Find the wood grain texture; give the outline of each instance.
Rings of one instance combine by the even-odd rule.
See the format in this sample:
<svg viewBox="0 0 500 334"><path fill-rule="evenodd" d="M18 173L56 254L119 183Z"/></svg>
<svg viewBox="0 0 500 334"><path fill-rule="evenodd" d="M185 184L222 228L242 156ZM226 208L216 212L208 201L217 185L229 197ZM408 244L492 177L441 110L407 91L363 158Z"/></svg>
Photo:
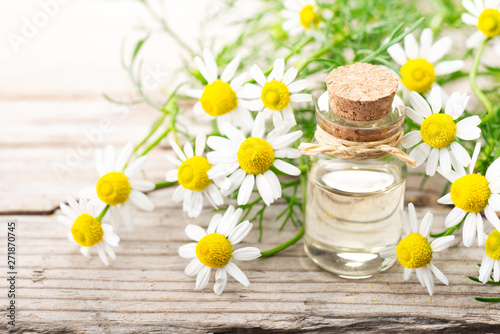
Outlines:
<svg viewBox="0 0 500 334"><path fill-rule="evenodd" d="M252 283L247 289L231 279L224 294L217 297L212 291L213 281L202 291L194 291L194 279L185 275L183 271L188 261L177 256L178 247L190 241L184 235L184 226L191 221L175 206L170 204L171 188L150 194L157 208L154 213L134 212L136 231L120 231L122 240L117 251L117 258L110 267L104 266L96 256L86 260L65 237L68 230L57 222L54 216L1 216L1 220L18 219L19 274L18 279L18 331L40 333L131 333L135 332L194 333L298 332L377 332L399 331L418 332L436 330L450 333L465 332L494 332L500 318L500 312L495 305L479 304L472 297L489 295L492 288L471 281L465 276L477 274L477 264L482 252L479 248L465 249L457 239L457 245L447 252L436 254L434 262L450 279L450 287L437 283L434 297L429 296L414 276L409 282L402 281L402 268L397 264L387 272L368 279L356 281L343 279L318 269L306 256L300 243L275 257L238 263ZM256 245L263 249L267 249L294 235L297 231L291 226L278 233L279 226L273 218L283 206L279 204L271 208L265 221L265 231L262 243L258 243L258 231L254 230L242 246ZM447 210L435 210L435 232L441 229ZM207 210L195 223L206 226L210 215ZM422 207L418 212L419 218L426 212ZM0 279L4 282L6 277L2 272ZM2 240L1 249L5 249L5 240Z"/></svg>
<svg viewBox="0 0 500 334"><path fill-rule="evenodd" d="M67 195L76 195L79 189L96 181L93 151L110 143L120 148L128 141L138 142L159 113L143 105L127 109L117 108L102 99L101 93L106 92L118 98L131 99L133 94L118 61L120 43L123 36L135 33L134 27L148 19L135 1L75 0L69 4L16 55L7 44L2 44L4 66L0 82L0 227L9 219L18 220L18 321L15 330L6 326L6 269L3 260L0 275L0 332L23 333L295 333L386 333L390 332L497 333L500 316L498 305L482 304L473 300L475 296L492 297L497 289L470 281L466 275L476 275L483 251L478 248L465 249L459 237L451 250L436 255L434 262L450 280L450 287L437 283L434 297L430 297L414 275L408 283L403 280L402 268L397 264L387 272L368 279L355 281L343 279L319 269L305 255L302 242L271 258L238 263L252 283L247 289L231 278L222 296L212 293L213 278L203 291L194 291L195 279L183 274L188 261L177 256L178 247L189 242L183 231L187 223L194 223L206 227L211 214L207 208L199 219L190 220L171 199L173 189L165 189L149 194L157 209L152 213L134 211L136 231L119 231L121 240L116 259L109 267L104 266L96 255L87 260L66 238L67 229L56 221L58 203ZM436 176L420 190L421 177L413 175L408 179L406 200L417 204L419 219L430 208L435 215L434 231L442 231L444 218L451 208L435 205L445 183ZM193 46L200 34L191 23L206 14L201 0L172 0L168 16ZM275 218L284 203L278 202L265 215L263 240L258 243L258 231L254 230L242 245L269 249L294 236L298 232L290 224L280 233ZM180 64L179 50L170 39L155 36L148 47L145 65L156 66L169 73ZM37 11L38 1L32 0L13 5L0 4L0 24L5 32L19 31L23 16L31 16ZM145 168L148 179L161 181L170 166L165 157L170 151L165 142L151 154ZM192 113L186 107L180 122L193 128ZM2 236L0 240L0 253L5 255L6 241ZM191 20L185 20L181 14L189 11ZM152 99L160 98L157 91L151 91ZM54 165L69 167L58 172Z"/></svg>

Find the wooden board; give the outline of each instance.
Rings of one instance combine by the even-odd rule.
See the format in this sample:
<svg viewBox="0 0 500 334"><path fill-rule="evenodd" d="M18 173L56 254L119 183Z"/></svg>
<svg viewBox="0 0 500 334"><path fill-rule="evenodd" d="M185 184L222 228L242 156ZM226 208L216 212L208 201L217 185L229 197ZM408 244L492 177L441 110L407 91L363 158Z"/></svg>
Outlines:
<svg viewBox="0 0 500 334"><path fill-rule="evenodd" d="M8 220L15 219L18 223L17 327L13 329L6 326L6 266L2 261L1 282L0 332L31 333L244 333L252 332L293 333L367 332L371 333L440 331L446 333L497 333L500 316L498 305L475 302L474 296L493 297L498 289L469 281L467 275L476 275L483 251L478 248L465 249L458 238L455 246L445 253L436 255L434 261L450 280L450 287L437 284L434 297L430 297L414 277L408 282L403 281L401 267L397 264L387 272L368 279L355 281L343 279L317 268L305 255L302 242L273 257L239 264L252 284L247 289L231 279L222 297L212 293L213 277L205 291L194 291L195 281L183 273L188 261L177 256L178 247L188 242L183 229L189 222L207 226L210 211L206 210L199 219L190 220L171 199L173 189L165 189L149 194L157 208L153 213L134 211L136 231L120 231L121 240L116 259L109 268L104 266L97 256L86 260L66 238L67 231L56 219L58 203L67 195L76 195L79 189L96 181L93 150L111 144L121 147L128 141L138 142L159 113L146 106L137 106L125 111L105 102L100 95L104 92L127 99L134 96L118 61L122 37L138 33L134 28L143 23L151 23L135 1L76 0L65 6L19 53L15 53L5 39L0 42L4 51L0 57L4 65L0 79L0 224L4 229ZM444 185L443 179L435 177L420 190L421 177L410 175L406 199L417 204L420 219L429 208L435 215L434 231L442 231L444 218L450 209L436 204ZM182 32L188 43L195 46L200 32L192 22L199 22L214 3L197 0L171 0L168 14L171 21ZM298 231L289 225L280 233L275 218L284 204L278 201L265 216L263 241L258 243L258 231L254 230L242 245L270 249L295 235ZM156 37L149 45L147 65L170 73L182 63L181 51L167 38ZM37 0L0 5L0 23L5 33L20 31L23 17L32 17L39 9ZM166 172L171 166L164 157L170 150L163 144L150 155L145 174L152 180L162 181ZM90 140L88 134L100 130L104 121L113 131L101 132L100 140ZM59 173L54 168L56 164L69 166L69 173ZM192 114L187 108L182 121L187 125ZM6 239L0 238L1 254L5 255ZM159 98L158 90L151 90L153 98ZM184 12L189 12L191 20L184 20ZM244 2L250 9L253 2Z"/></svg>

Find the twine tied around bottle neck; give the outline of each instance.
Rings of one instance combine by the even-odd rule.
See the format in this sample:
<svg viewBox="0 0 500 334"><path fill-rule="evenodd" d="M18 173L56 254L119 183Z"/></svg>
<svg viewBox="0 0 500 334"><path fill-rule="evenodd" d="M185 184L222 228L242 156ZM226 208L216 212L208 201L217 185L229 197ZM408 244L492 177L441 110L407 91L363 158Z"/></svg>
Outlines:
<svg viewBox="0 0 500 334"><path fill-rule="evenodd" d="M404 133L402 129L394 135L388 138L382 140L371 142L356 142L340 139L329 134L318 126L315 133L318 144L306 143L301 143L298 149L304 155L312 156L320 154L330 155L342 160L353 160L357 161L361 160L381 158L389 154L414 167L416 166L416 160L412 157L397 148L401 143Z"/></svg>

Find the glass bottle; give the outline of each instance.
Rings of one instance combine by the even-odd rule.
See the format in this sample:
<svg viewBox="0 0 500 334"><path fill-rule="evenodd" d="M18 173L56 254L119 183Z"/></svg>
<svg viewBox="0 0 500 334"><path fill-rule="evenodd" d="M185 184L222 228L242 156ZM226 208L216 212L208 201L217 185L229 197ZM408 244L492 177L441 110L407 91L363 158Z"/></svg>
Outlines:
<svg viewBox="0 0 500 334"><path fill-rule="evenodd" d="M397 244L400 240L402 227L400 213L403 209L406 178L406 163L390 155L381 158L356 161L352 160L342 160L326 155L320 155L311 157L308 175L305 228L305 252L321 268L346 278L365 278L388 269L396 261L386 261L377 254L384 247ZM318 100L316 108L316 120L319 127L332 135L332 129L354 133L365 141L373 141L390 137L401 131L404 123L405 109L403 101L396 95L392 104L392 110L383 118L372 121L355 121L342 118L330 110L326 93Z"/></svg>

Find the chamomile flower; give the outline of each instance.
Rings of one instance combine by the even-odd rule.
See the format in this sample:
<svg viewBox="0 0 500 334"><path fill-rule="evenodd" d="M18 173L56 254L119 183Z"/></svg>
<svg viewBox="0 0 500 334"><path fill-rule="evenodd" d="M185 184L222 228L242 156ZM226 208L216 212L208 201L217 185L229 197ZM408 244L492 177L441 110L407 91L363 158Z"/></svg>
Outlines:
<svg viewBox="0 0 500 334"><path fill-rule="evenodd" d="M475 0L474 2L470 0L463 0L462 4L468 13L462 13L462 21L466 24L476 26L478 30L467 39L466 44L466 48L477 48L487 38L492 38L494 49L496 53L500 55L500 0Z"/></svg>
<svg viewBox="0 0 500 334"><path fill-rule="evenodd" d="M472 247L476 233L479 246L484 245L484 228L481 213L483 210L487 220L492 224L495 229L500 230L500 220L495 212L500 210L500 158L496 159L488 168L484 176L480 174L473 174L475 165L480 151L481 144L477 142L469 168L469 175L459 163L455 168L455 171L444 171L438 167L438 172L448 179L452 184L449 192L437 201L442 204L453 204L455 206L445 219L445 226L448 228L457 225L465 218L462 228L463 242L466 247Z"/></svg>
<svg viewBox="0 0 500 334"><path fill-rule="evenodd" d="M485 244L485 253L483 257L481 266L479 272L479 279L482 283L486 284L489 280L489 279L493 271L493 279L496 283L500 281L500 234L498 230L494 230L487 237Z"/></svg>
<svg viewBox="0 0 500 334"><path fill-rule="evenodd" d="M433 44L433 34L431 29L427 28L422 31L419 44L413 34L408 34L404 40L404 48L399 44L395 44L387 49L389 54L397 64L401 66L399 71L402 77L401 82L407 90L422 93L429 91L431 87L435 84L436 76L446 75L461 70L465 64L462 60L440 61L448 52L452 45L452 40L448 37L441 38Z"/></svg>
<svg viewBox="0 0 500 334"><path fill-rule="evenodd" d="M184 144L184 151L174 142L170 142L172 147L177 156L167 156L170 161L178 167L167 172L166 176L166 180L170 182L178 182L179 185L174 192L172 198L176 202L183 202L183 211L188 213L189 217L195 218L200 216L203 206L203 197L204 195L215 208L225 202L218 187L225 189L229 188L230 184L228 179L224 177L210 178L206 173L212 168L206 157L203 156L206 144L206 134L198 134L196 138L195 147L195 152L190 142Z"/></svg>
<svg viewBox="0 0 500 334"><path fill-rule="evenodd" d="M311 102L313 97L309 94L297 93L307 88L307 80L294 81L297 75L297 69L293 67L289 69L284 74L285 64L284 58L280 58L275 61L273 69L267 79L261 69L255 64L250 68L250 73L257 84L246 84L244 87L246 97L252 99L250 109L254 111L263 111L264 115L266 119L272 116L275 124L283 122L291 126L296 125L296 121L290 102Z"/></svg>
<svg viewBox="0 0 500 334"><path fill-rule="evenodd" d="M194 106L193 110L195 115L205 117L208 119L216 119L219 132L223 123L228 122L240 127L247 132L251 129L253 119L248 107L248 101L244 100L242 93L242 86L250 78L246 72L235 77L235 74L239 66L241 58L238 54L226 67L219 77L217 64L213 54L207 49L203 49L203 60L197 56L194 60L201 74L208 83L203 90L195 89L186 90L186 94L199 100Z"/></svg>
<svg viewBox="0 0 500 334"><path fill-rule="evenodd" d="M282 25L283 30L292 36L298 35L302 32L312 30L318 27L321 22L320 10L315 0L285 0L283 4L285 9L281 11L281 15L285 20Z"/></svg>
<svg viewBox="0 0 500 334"><path fill-rule="evenodd" d="M302 131L288 132L290 128L282 124L265 136L265 121L262 114L257 114L251 134L248 138L240 131L226 122L224 126L227 138L213 136L208 138L207 145L215 151L207 153L208 161L215 166L207 174L211 178L230 175L231 187L223 193L229 195L239 188L237 200L238 205L247 204L254 188L255 184L263 200L268 206L282 195L281 185L276 175L270 168L273 166L284 173L291 175L300 175L300 171L297 167L280 159L281 158L300 158L300 151L288 147L302 136Z"/></svg>
<svg viewBox="0 0 500 334"><path fill-rule="evenodd" d="M234 246L242 241L249 233L253 226L249 221L239 222L242 214L242 209L236 209L230 205L224 215L218 214L214 215L206 232L203 228L196 225L187 225L185 230L188 237L197 242L184 245L179 248L179 255L184 258L192 259L186 268L185 273L189 276L197 276L195 289L200 290L205 288L210 278L212 268L216 270L215 277L214 292L219 296L223 291L227 282L227 274L229 274L246 287L250 284L248 278L244 274L232 260L245 261L253 260L260 257L261 253L259 249L254 247L245 247L234 250Z"/></svg>
<svg viewBox="0 0 500 334"><path fill-rule="evenodd" d="M101 212L95 203L84 199L77 202L69 196L67 199L68 205L61 203L60 208L65 215L58 216L58 220L70 229L68 235L68 239L77 243L80 247L81 252L85 257L90 257L90 250L93 249L97 250L99 257L106 266L109 265L108 256L112 259L115 259L115 253L111 247L117 247L120 239L113 231L113 227L107 224L103 224L96 218Z"/></svg>
<svg viewBox="0 0 500 334"><path fill-rule="evenodd" d="M470 116L456 123L454 121L462 115L468 102L469 98L466 94L453 93L447 101L444 110L444 114L440 112L442 107L441 98L441 89L435 86L430 93L430 105L417 93L411 91L409 99L413 108L407 106L406 110L408 117L420 126L420 130L412 131L405 135L402 142L403 147L410 148L417 145L409 154L417 160L417 167L427 160L426 169L426 174L431 176L435 174L438 164L446 171L451 171L451 166L453 162L460 162L464 166L468 166L470 162L470 158L463 146L456 141L457 137L464 140L474 140L480 137L481 129L477 126L482 122L478 116Z"/></svg>
<svg viewBox="0 0 500 334"><path fill-rule="evenodd" d="M419 228L415 208L413 204L409 202L408 206L409 216L409 222L404 212L401 212L404 233L405 237L399 242L397 246L390 246L385 248L380 251L380 256L389 260L393 260L397 258L404 268L404 280L408 280L415 269L419 282L427 289L431 296L434 290L434 280L433 275L440 280L443 284L448 285L448 280L445 276L436 266L432 264L433 253L442 251L450 247L455 237L453 235L438 238L430 243L428 240L433 221L433 216L429 211L425 215Z"/></svg>
<svg viewBox="0 0 500 334"><path fill-rule="evenodd" d="M139 157L127 165L133 150L132 144L128 143L122 150L115 161L115 150L113 146L108 145L104 152L97 149L95 158L97 170L99 177L96 186L83 189L80 193L80 197L100 201L103 205L110 205L109 212L112 223L116 228L123 221L130 230L133 226L131 212L131 204L145 211L154 211L154 206L148 197L142 192L152 190L156 187L154 183L146 180L138 179L130 179L141 172L146 161L146 156Z"/></svg>

